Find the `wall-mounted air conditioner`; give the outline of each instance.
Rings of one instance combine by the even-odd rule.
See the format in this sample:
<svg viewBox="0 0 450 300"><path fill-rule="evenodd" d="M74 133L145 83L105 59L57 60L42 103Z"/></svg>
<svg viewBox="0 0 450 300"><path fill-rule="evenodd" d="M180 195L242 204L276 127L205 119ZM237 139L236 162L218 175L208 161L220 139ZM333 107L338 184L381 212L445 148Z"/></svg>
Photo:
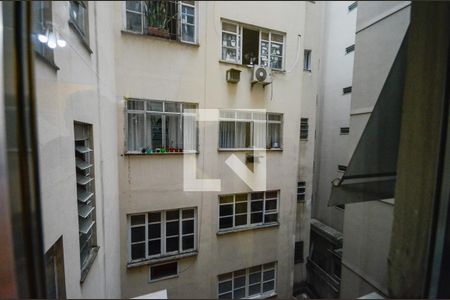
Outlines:
<svg viewBox="0 0 450 300"><path fill-rule="evenodd" d="M255 66L253 68L252 79L251 83L253 85L257 83L261 84L264 86L268 84L272 83L272 76L271 69L267 67Z"/></svg>

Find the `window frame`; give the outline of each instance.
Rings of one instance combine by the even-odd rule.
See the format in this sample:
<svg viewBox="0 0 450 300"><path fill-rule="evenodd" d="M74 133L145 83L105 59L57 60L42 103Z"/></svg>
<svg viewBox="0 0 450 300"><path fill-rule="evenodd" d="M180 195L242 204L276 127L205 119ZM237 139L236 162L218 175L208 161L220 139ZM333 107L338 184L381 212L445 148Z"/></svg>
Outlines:
<svg viewBox="0 0 450 300"><path fill-rule="evenodd" d="M262 299L276 295L277 285L277 272L278 266L277 261L273 261L275 262L271 262L242 269L220 274L216 277L217 279L217 299L224 299L219 297L225 295L231 293L232 296L230 298L237 299ZM244 297L240 298L235 298L234 294L235 290L235 278L245 277L244 286L237 287L240 289L244 288ZM220 293L220 284L225 282L231 282L231 290L224 292ZM250 287L255 285L260 284L260 293L249 295L249 291ZM252 284L250 284L250 275L257 274L260 272L260 281ZM273 282L273 289L265 292L263 290L264 284L269 282ZM264 282L264 273L273 271L274 275L272 279L266 280ZM235 273L245 271L245 275L240 275L236 276ZM260 268L260 271L252 272L250 270L256 268ZM220 277L223 276L231 276L221 280ZM225 298L229 299L229 297Z"/></svg>
<svg viewBox="0 0 450 300"><path fill-rule="evenodd" d="M260 63L262 62L261 55L261 43L262 39L261 37L263 33L269 33L268 40L263 40L268 42L268 63L266 67L273 69L271 70L283 71L285 70L286 52L286 33L278 31L252 25L244 24L239 22L226 19L222 18L220 21L221 28L220 43L220 48L219 61L243 65L242 61L243 53L242 54L243 30L244 28L249 29L254 31L258 31L259 35L258 46L258 66L264 66ZM236 50L236 60L228 60L223 57L223 47L230 48L233 47L223 46L223 34L224 32L228 34L232 34L237 36L237 46L232 48ZM272 43L278 44L282 44L281 64L281 68L273 68L272 66L271 53ZM236 33L223 30L223 22L237 27ZM272 41L272 34L279 35L283 37L283 43Z"/></svg>
<svg viewBox="0 0 450 300"><path fill-rule="evenodd" d="M302 203L305 202L306 196L306 181L299 181L297 185L297 201L298 203Z"/></svg>
<svg viewBox="0 0 450 300"><path fill-rule="evenodd" d="M283 137L284 117L283 113L268 112L264 112L248 110L240 110L220 109L219 116L218 125L218 151L229 151L252 150L283 150ZM235 126L234 125L235 134L234 139L234 143L233 147L222 147L220 139L221 131L221 122L234 122ZM236 132L238 123L250 123L250 147L236 147L238 137ZM263 148L255 146L255 138L254 140L255 132L255 122L260 122L265 123L266 146ZM279 141L279 147L277 148L267 146L268 142L267 140L269 133L269 124L280 124ZM251 114L251 117L247 119L239 118L238 114L239 112L243 113L247 113ZM265 113L266 116L265 121L261 120L254 116L262 113ZM269 120L269 116L279 116L281 120ZM223 114L234 114L234 117L224 117Z"/></svg>
<svg viewBox="0 0 450 300"><path fill-rule="evenodd" d="M300 121L300 141L307 141L309 138L309 118L301 118Z"/></svg>
<svg viewBox="0 0 450 300"><path fill-rule="evenodd" d="M39 15L39 24L35 24L41 28L34 28L34 22L32 25L33 29L33 48L38 57L42 58L44 60L57 70L60 69L55 66L54 57L54 49L51 48L46 44L40 42L37 37L39 34L43 34L52 31L55 33L54 29L52 28L53 20L53 15L52 8L53 10L53 5L52 1L33 1L31 6L38 5ZM37 18L35 15L33 21ZM39 30L39 32L34 32L35 30ZM37 9L34 6L33 9Z"/></svg>
<svg viewBox="0 0 450 300"><path fill-rule="evenodd" d="M69 1L69 24L75 31L84 44L85 46L89 48L88 51L92 54L92 50L88 47L90 46L89 22L89 1L86 1L76 0L74 1ZM84 29L80 27L72 15L72 5L77 5L81 8L84 9Z"/></svg>
<svg viewBox="0 0 450 300"><path fill-rule="evenodd" d="M182 43L194 45L198 45L199 43L198 39L199 35L199 31L198 20L199 16L198 9L198 1L194 1L193 5L184 1L180 0L176 0L175 3L178 11L176 17L177 26L175 34L176 34L176 39L169 38L166 40L174 40ZM123 24L122 27L122 31L127 32L149 36L153 36L146 33L144 29L145 23L145 1L141 1L141 10L140 12L127 9L126 4L127 1L122 1L122 20ZM186 23L190 26L194 26L194 41L190 41L182 39L182 25L184 24L182 20L182 10L183 6L190 7L194 9L194 24ZM127 28L127 12L138 14L140 15L141 23L141 31L135 31ZM162 39L166 39L166 38L162 37Z"/></svg>
<svg viewBox="0 0 450 300"><path fill-rule="evenodd" d="M182 154L187 153L198 153L199 145L199 128L197 115L189 112L184 112L184 106L195 106L195 110L198 111L198 103L162 100L150 99L125 98L125 104L124 111L125 117L124 121L125 137L125 154L142 154L141 150L129 150L128 119L130 114L140 115L144 115L143 127L144 125L144 139L145 147L150 144L153 150L152 140L147 143L148 136L147 133L147 128L148 116L160 115L161 117L162 143L161 148L167 148L166 141L166 116L180 116L181 128L181 134L183 142L183 150ZM190 149L188 150L184 149L184 117L187 116L195 117L195 150ZM144 102L143 110L137 110L129 109L128 106L129 101ZM155 111L147 108L149 102L154 102L152 103L161 102L162 104L162 111ZM166 111L166 103L172 103L180 108L179 112L174 112ZM153 152L150 156L155 155L163 155L168 153L157 153ZM169 151L168 154L172 154Z"/></svg>
<svg viewBox="0 0 450 300"><path fill-rule="evenodd" d="M312 50L310 49L304 49L304 59L303 70L306 71L311 72L312 70Z"/></svg>
<svg viewBox="0 0 450 300"><path fill-rule="evenodd" d="M257 228L262 226L279 224L280 214L280 190L269 190L265 191L229 194L218 195L218 199L217 214L218 212L217 222L218 232L220 233L233 231L241 229L250 229ZM265 193L262 200L263 206L261 211L253 211L253 213L262 213L262 218L261 222L251 223L252 210L251 207L252 202L261 201L261 199L255 199L257 200L251 198L252 194L256 194L259 193ZM236 203L242 203L247 202L246 215L246 224L242 225L235 225L236 215L243 215L244 213L236 214ZM231 205L231 203L233 207L233 211L231 215L226 215L220 216L220 210L221 206ZM224 218L229 218L232 217L232 227L220 228L220 220ZM266 201L276 200L277 206L275 210L266 210ZM269 222L265 222L266 215L273 215L273 213L277 215L276 221ZM236 196L244 194L247 196L246 201L240 201L236 202ZM221 199L226 197L233 197L233 202L227 203L221 203ZM277 198L267 198L266 194L271 192L277 192Z"/></svg>
<svg viewBox="0 0 450 300"><path fill-rule="evenodd" d="M140 213L127 214L127 251L128 255L127 260L128 264L130 264L162 258L196 252L198 247L198 212L197 207L184 207L182 208L170 209L144 212ZM178 251L167 252L166 243L168 238L166 233L167 217L167 212L177 210L178 210L178 220L179 224L178 239ZM160 213L160 222L152 222L152 224L159 223L160 225L160 254L149 255L148 243L152 240L157 239L149 239L148 234L148 227L150 224L148 217L148 213ZM145 225L145 237L143 241L136 242L132 242L131 237L131 229L137 227L141 227ZM132 259L132 244L145 243L145 258ZM187 220L194 220L193 234L189 234L183 235L182 229L183 221ZM193 235L194 240L193 247L185 250L183 249L182 238L187 235ZM141 216L145 216L145 220L143 224L131 225L131 217L136 216ZM194 210L194 218L183 218L182 213L187 210Z"/></svg>

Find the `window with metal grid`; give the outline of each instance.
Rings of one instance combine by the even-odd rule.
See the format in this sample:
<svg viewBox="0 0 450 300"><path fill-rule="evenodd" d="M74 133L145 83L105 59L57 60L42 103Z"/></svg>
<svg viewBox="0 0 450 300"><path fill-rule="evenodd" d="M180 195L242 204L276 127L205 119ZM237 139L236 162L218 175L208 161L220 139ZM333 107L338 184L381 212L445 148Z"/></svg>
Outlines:
<svg viewBox="0 0 450 300"><path fill-rule="evenodd" d="M343 94L347 94L352 92L352 86L347 87L343 88Z"/></svg>
<svg viewBox="0 0 450 300"><path fill-rule="evenodd" d="M305 181L300 181L299 183L298 181L297 196L297 202L303 202L305 199L305 194L306 185Z"/></svg>
<svg viewBox="0 0 450 300"><path fill-rule="evenodd" d="M309 122L308 118L301 118L300 127L300 140L307 140L308 138L309 126Z"/></svg>

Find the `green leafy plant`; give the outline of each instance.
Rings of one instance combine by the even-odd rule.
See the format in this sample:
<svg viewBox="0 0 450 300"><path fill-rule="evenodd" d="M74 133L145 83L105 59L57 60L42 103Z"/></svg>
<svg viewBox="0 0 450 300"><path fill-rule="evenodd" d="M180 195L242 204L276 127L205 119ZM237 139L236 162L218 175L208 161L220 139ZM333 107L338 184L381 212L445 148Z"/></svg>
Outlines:
<svg viewBox="0 0 450 300"><path fill-rule="evenodd" d="M169 2L165 1L146 1L146 15L149 27L153 27L164 30L167 30L170 19L167 10Z"/></svg>

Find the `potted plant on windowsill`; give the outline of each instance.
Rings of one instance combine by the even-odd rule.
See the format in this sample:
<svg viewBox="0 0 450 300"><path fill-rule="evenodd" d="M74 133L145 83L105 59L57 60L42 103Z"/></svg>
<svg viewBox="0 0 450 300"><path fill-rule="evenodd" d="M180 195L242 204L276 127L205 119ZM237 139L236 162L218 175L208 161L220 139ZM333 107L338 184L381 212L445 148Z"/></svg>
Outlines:
<svg viewBox="0 0 450 300"><path fill-rule="evenodd" d="M164 38L170 38L170 35L168 26L170 19L167 9L169 4L167 1L146 1L146 15L148 27L147 29L149 35L156 36Z"/></svg>

